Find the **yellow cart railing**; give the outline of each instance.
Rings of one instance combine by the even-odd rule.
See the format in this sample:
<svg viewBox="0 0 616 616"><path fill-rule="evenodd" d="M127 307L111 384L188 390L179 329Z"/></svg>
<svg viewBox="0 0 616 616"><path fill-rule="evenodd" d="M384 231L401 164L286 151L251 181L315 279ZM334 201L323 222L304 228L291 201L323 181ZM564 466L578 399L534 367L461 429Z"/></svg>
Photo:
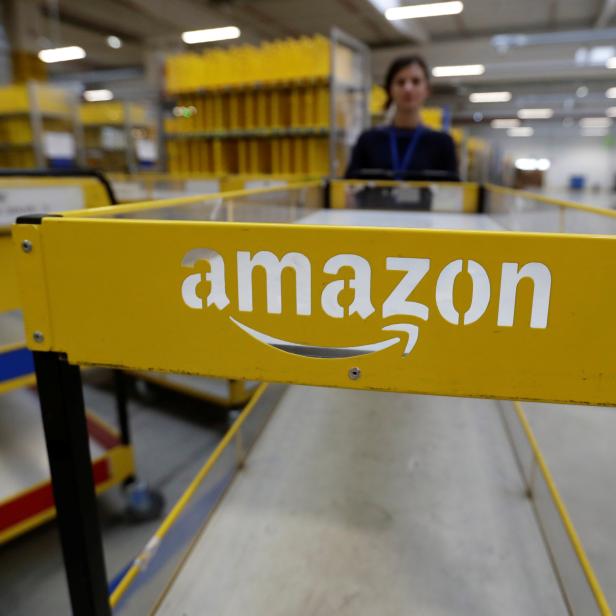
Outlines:
<svg viewBox="0 0 616 616"><path fill-rule="evenodd" d="M367 208L378 209L382 207L392 207L398 209L413 209L431 211L473 213L481 210L481 185L471 182L449 182L415 181L404 182L392 180L331 180L330 185L330 207L335 208Z"/></svg>
<svg viewBox="0 0 616 616"><path fill-rule="evenodd" d="M87 364L360 389L606 405L616 403L616 377L611 360L616 334L609 328L616 288L610 273L616 247L615 237L547 233L460 231L433 229L342 228L245 221L251 211L234 203L247 197L238 192L217 197L191 198L68 214L59 218L26 219L14 227L29 345L34 352L44 413L50 425L61 432L70 466L51 458L57 500L62 503L64 550L74 611L96 604L98 613L108 613L100 542L95 540L92 491L86 477L76 474L88 458L82 447L81 408L75 396L81 385L73 365ZM90 575L85 585L71 568L85 563ZM77 534L69 521L77 514L87 527ZM478 358L489 358L479 369L467 356L471 347ZM591 347L594 354L580 357L570 351ZM257 191L250 194L271 203L273 195ZM599 592L593 594L601 613L607 613Z"/></svg>
<svg viewBox="0 0 616 616"><path fill-rule="evenodd" d="M0 314L2 321L0 332L0 395L32 385L36 383L31 352L25 346L19 310L21 306L18 288L14 249L9 225L19 215L27 215L36 212L50 214L58 210L92 208L113 203L113 195L102 175L87 172L63 173L27 171L0 172ZM0 499L0 544L5 542L50 519L55 515L48 479L35 485L28 483L18 490ZM93 461L97 491L102 491L135 475L134 461L130 444L117 430L101 422L92 414L88 419L94 439L98 441L103 453Z"/></svg>
<svg viewBox="0 0 616 616"><path fill-rule="evenodd" d="M611 614L607 599L581 539L580 533L557 487L559 477L550 470L545 454L540 448L531 421L539 409L526 410L521 402L502 402L503 415L520 467L525 482L539 520L544 538L551 553L568 606L574 614L583 614L595 611L603 615ZM541 194L488 184L485 190L485 205L487 213L506 228L516 230L584 234L616 234L616 211L562 199L557 199ZM561 477L562 482L566 484L566 477Z"/></svg>

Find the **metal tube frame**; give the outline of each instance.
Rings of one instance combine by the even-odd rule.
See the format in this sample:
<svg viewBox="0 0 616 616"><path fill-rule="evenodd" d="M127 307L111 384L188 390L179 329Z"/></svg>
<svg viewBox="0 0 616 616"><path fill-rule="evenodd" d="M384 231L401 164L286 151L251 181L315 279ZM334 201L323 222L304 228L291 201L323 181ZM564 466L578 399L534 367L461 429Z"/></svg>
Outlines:
<svg viewBox="0 0 616 616"><path fill-rule="evenodd" d="M123 128L125 133L126 147L125 151L126 157L126 164L128 173L133 174L138 171L138 166L136 154L136 146L135 139L133 135L133 122L131 109L132 107L132 102L124 101L123 105L124 115L124 124Z"/></svg>
<svg viewBox="0 0 616 616"><path fill-rule="evenodd" d="M336 120L336 105L338 94L341 89L336 71L336 56L338 44L342 44L355 52L360 57L362 81L358 91L363 95L362 108L361 129L367 128L369 120L368 98L371 85L369 48L360 41L334 26L330 33L330 43L329 108L329 178L337 177L336 158L337 145L340 135Z"/></svg>
<svg viewBox="0 0 616 616"><path fill-rule="evenodd" d="M70 365L62 353L36 351L34 355L35 365L54 495L56 503L57 517L73 612L77 616L111 616L102 543L91 465L81 379L78 366ZM32 217L25 217L20 222L32 224L38 222ZM563 202L555 204L567 207Z"/></svg>
<svg viewBox="0 0 616 616"><path fill-rule="evenodd" d="M78 616L111 616L101 531L98 514L81 375L79 367L69 364L65 356L55 352L33 352L34 363L41 410L60 540L73 615ZM122 444L130 445L130 432L128 419L126 377L120 370L114 370L116 403ZM111 203L115 204L116 200L109 184L104 181ZM40 217L25 217L17 222L40 222ZM61 173L31 172L32 175L68 175ZM125 483L131 483L135 478L129 478ZM96 174L84 172L84 176Z"/></svg>
<svg viewBox="0 0 616 616"><path fill-rule="evenodd" d="M77 616L112 616L108 600L107 579L91 463L84 401L79 367L69 364L63 355L55 352L34 352L34 358L43 422L62 550L73 614Z"/></svg>
<svg viewBox="0 0 616 616"><path fill-rule="evenodd" d="M36 83L32 81L28 81L27 86L29 106L29 115L32 133L32 144L34 151L36 165L38 169L44 169L47 165L43 143L43 125L42 116L39 103L38 95L38 91Z"/></svg>

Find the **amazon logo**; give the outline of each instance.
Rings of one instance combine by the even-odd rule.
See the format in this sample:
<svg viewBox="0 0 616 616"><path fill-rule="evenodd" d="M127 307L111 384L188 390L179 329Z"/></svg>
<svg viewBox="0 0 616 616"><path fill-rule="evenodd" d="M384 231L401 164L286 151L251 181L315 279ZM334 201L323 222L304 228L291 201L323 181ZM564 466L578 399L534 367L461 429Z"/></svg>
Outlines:
<svg viewBox="0 0 616 616"><path fill-rule="evenodd" d="M438 272L432 307L415 299L415 291L432 267L431 259L414 257L385 257L380 265L387 271L396 273L398 280L380 305L374 304L372 290L374 264L358 254L335 254L325 262L319 275L326 275L327 283L323 285L318 296L313 296L312 278L316 273L308 256L299 252L291 252L278 256L270 251L237 251L235 257L235 286L237 305L229 316L231 323L261 343L291 354L319 358L343 358L375 353L404 342L402 356L407 357L418 343L420 325L408 321L428 322L434 312L451 325L465 327L483 319L494 293L498 298L497 327L513 327L516 319L516 300L518 284L528 278L533 286L529 328L534 329L547 329L552 282L550 271L546 265L538 262L521 263L505 262L501 264L499 285L494 289L486 270L478 261L458 259L451 261ZM401 322L382 327L385 340L368 341L364 344L332 347L282 339L269 332L259 331L246 324L240 315L254 313L254 274L259 269L265 272L265 306L268 314L281 315L284 311L282 286L284 270L294 270L294 313L299 316L313 316L318 310L329 318L340 320L356 315L363 320L378 312L382 318L400 318ZM209 248L195 248L184 255L181 264L187 273L181 284L181 295L184 305L191 310L216 310L223 313L232 307L227 291L229 282L225 261L219 253ZM470 304L464 313L460 313L454 302L454 290L458 277L465 271L472 282ZM196 290L202 282L209 282L207 295L203 297ZM208 273L194 271L200 262L207 262ZM342 301L343 291L347 300L351 291L351 301ZM341 276L350 269L352 276Z"/></svg>

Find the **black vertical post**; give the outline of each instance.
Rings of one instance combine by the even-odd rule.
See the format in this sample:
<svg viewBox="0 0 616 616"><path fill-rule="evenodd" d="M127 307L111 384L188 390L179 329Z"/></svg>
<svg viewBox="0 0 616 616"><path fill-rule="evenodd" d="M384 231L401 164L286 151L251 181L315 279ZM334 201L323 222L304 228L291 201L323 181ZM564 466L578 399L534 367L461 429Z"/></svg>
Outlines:
<svg viewBox="0 0 616 616"><path fill-rule="evenodd" d="M122 370L114 369L113 371L114 387L120 432L121 442L125 445L129 445L131 441L130 434L130 430L128 418L128 389L127 376Z"/></svg>
<svg viewBox="0 0 616 616"><path fill-rule="evenodd" d="M114 388L119 429L121 441L123 445L131 445L131 438L128 414L128 377L125 372L119 369L113 369ZM125 487L133 483L136 479L133 475L124 480L123 484Z"/></svg>
<svg viewBox="0 0 616 616"><path fill-rule="evenodd" d="M53 352L33 352L55 502L59 531L73 614L77 616L111 616L107 591L107 581L92 471L87 427L80 372L78 367L69 364L61 354Z"/></svg>
<svg viewBox="0 0 616 616"><path fill-rule="evenodd" d="M486 213L486 205L487 193L486 188L484 184L479 184L478 198L477 207L477 213Z"/></svg>
<svg viewBox="0 0 616 616"><path fill-rule="evenodd" d="M328 177L325 181L323 185L323 209L331 209L331 181Z"/></svg>

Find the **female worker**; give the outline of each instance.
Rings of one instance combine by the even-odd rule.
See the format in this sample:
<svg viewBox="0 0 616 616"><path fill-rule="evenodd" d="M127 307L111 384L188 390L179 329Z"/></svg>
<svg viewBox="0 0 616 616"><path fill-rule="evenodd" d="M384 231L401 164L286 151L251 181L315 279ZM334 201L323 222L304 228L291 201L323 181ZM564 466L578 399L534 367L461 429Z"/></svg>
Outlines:
<svg viewBox="0 0 616 616"><path fill-rule="evenodd" d="M389 125L367 130L362 133L353 149L351 159L346 174L346 178L361 177L368 170L388 170L395 179L402 179L409 174L427 173L448 175L448 179L457 178L458 171L454 142L447 133L429 129L421 123L420 112L423 104L430 92L428 67L424 59L416 54L394 60L388 69L384 85L388 96L386 108L393 119Z"/></svg>

